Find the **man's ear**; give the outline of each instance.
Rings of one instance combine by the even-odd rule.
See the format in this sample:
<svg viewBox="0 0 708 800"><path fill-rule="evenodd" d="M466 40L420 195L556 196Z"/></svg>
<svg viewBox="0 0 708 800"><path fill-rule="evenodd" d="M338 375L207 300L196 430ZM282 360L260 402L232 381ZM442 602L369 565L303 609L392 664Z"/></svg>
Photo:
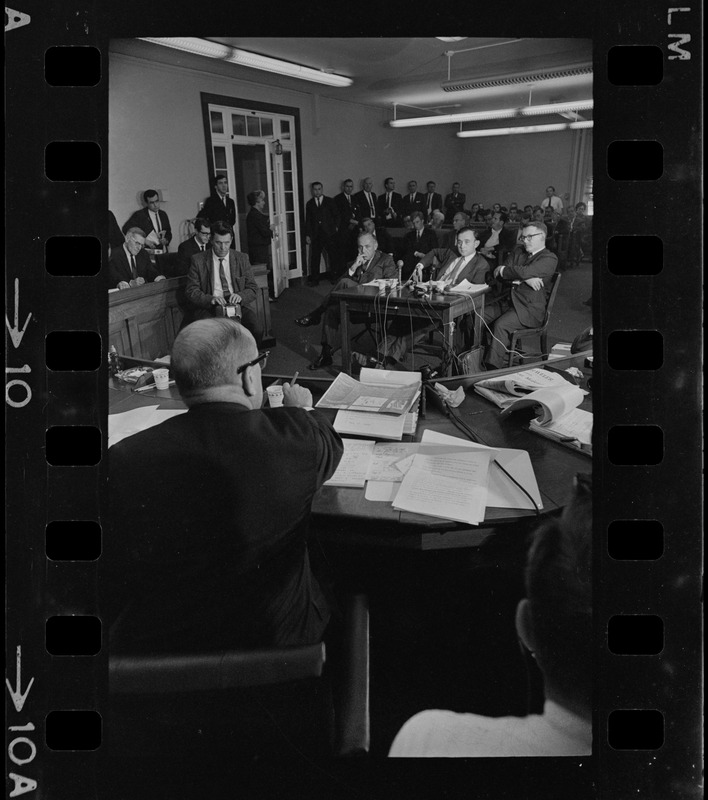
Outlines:
<svg viewBox="0 0 708 800"><path fill-rule="evenodd" d="M251 397L255 395L254 367L248 365L242 374L242 384L244 393L248 396Z"/></svg>
<svg viewBox="0 0 708 800"><path fill-rule="evenodd" d="M530 604L528 598L524 598L517 604L515 622L517 634L528 650L532 653L536 652L536 647L531 614Z"/></svg>

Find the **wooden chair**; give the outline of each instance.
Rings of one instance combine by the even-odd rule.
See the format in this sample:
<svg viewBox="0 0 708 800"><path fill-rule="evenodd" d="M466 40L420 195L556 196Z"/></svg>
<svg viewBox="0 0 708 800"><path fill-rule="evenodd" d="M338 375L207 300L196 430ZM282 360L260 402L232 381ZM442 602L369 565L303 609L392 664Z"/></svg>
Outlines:
<svg viewBox="0 0 708 800"><path fill-rule="evenodd" d="M340 659L333 669L328 670L326 648L323 642L305 646L251 651L227 651L189 654L139 655L109 655L109 713L106 720L109 753L119 758L151 755L175 748L186 754L223 747L242 757L359 755L369 752L369 652L368 601L364 595L355 595L347 602Z"/></svg>
<svg viewBox="0 0 708 800"><path fill-rule="evenodd" d="M551 279L552 283L551 291L548 300L542 325L535 328L523 328L513 332L510 343L507 366L512 366L514 356L517 355L523 360L540 357L541 360L547 360L549 353L547 333L547 328L550 318L553 306L560 282L560 272L555 272ZM540 342L540 353L525 353L517 352L517 347L520 341L532 336L539 336Z"/></svg>

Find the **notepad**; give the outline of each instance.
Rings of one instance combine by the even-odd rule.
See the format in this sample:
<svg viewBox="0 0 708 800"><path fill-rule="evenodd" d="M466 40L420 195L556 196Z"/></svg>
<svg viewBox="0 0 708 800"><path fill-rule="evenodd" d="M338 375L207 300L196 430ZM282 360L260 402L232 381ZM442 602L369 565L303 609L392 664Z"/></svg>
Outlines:
<svg viewBox="0 0 708 800"><path fill-rule="evenodd" d="M376 443L372 440L363 440L343 439L344 452L335 473L324 485L332 486L362 488L364 487L371 460L372 454Z"/></svg>

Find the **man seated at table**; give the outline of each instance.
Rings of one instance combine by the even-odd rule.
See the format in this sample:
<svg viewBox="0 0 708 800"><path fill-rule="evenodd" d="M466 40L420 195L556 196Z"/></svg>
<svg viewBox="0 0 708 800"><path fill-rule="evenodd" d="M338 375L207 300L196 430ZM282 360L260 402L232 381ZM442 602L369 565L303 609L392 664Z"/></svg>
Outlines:
<svg viewBox="0 0 708 800"><path fill-rule="evenodd" d="M377 279L397 277L397 268L391 256L379 251L376 237L370 233L362 232L358 238L358 256L348 267L347 274L336 283L332 291L355 287ZM320 354L310 366L313 370L328 366L333 363L332 353L339 347L339 331L341 322L339 301L331 297L331 291L319 306L305 316L294 320L301 327L316 325L322 318L322 349Z"/></svg>
<svg viewBox="0 0 708 800"><path fill-rule="evenodd" d="M150 258L144 249L145 239L145 234L142 229L136 227L127 229L123 246L113 249L108 264L108 283L109 289L117 288L122 290L136 287L149 282L164 280L165 276L158 273Z"/></svg>
<svg viewBox="0 0 708 800"><path fill-rule="evenodd" d="M488 261L476 252L479 244L475 231L470 228L463 228L458 232L457 249L460 255L448 249L433 249L417 263L413 278L421 281L423 273L431 267L435 257L440 263L433 279L445 282L445 289L451 289L466 280L474 284L485 284L488 276L491 281ZM378 365L388 368L398 366L408 350L435 328L438 323L434 320L435 312L431 310L431 319L412 317L395 317L377 356ZM370 359L362 354L353 352L352 359L356 364L363 365L370 363Z"/></svg>
<svg viewBox="0 0 708 800"><path fill-rule="evenodd" d="M428 710L415 715L403 727L394 740L389 755L395 757L444 757L583 756L591 754L592 746L592 534L592 501L589 476L579 475L575 496L560 518L549 520L536 532L526 565L526 598L520 601L516 615L516 626L519 637L543 673L545 701L542 715L492 717L441 710Z"/></svg>
<svg viewBox="0 0 708 800"><path fill-rule="evenodd" d="M397 262L402 270L402 279L407 280L410 276L417 262L427 253L438 246L437 235L430 229L425 227L425 218L422 211L413 211L410 216L414 228L404 236L404 245L401 259Z"/></svg>
<svg viewBox="0 0 708 800"><path fill-rule="evenodd" d="M211 223L205 216L198 216L193 222L194 234L190 238L181 243L178 247L178 253L181 263L180 274L187 274L191 261L191 257L210 248Z"/></svg>
<svg viewBox="0 0 708 800"><path fill-rule="evenodd" d="M215 651L227 648L282 647L320 642L332 613L310 567L307 544L312 496L333 473L343 453L342 441L325 416L314 409L309 389L283 384L284 408L263 408L262 367L266 354L259 355L254 337L244 328L226 319L207 319L186 326L174 340L170 367L188 411L115 444L109 451L110 508L102 558L107 591L104 613L110 627L110 643L116 652L161 653Z"/></svg>
<svg viewBox="0 0 708 800"><path fill-rule="evenodd" d="M185 289L186 299L193 313L193 319L203 319L219 315L228 316L233 311L232 319L237 320L249 330L260 344L263 332L256 310L258 287L253 274L248 256L244 253L230 249L232 238L231 227L225 221L216 221L211 228L211 249L192 256Z"/></svg>
<svg viewBox="0 0 708 800"><path fill-rule="evenodd" d="M504 264L494 269L494 277L498 279L495 296L486 300L484 312L484 323L491 328L491 342L487 350L485 362L488 369L497 369L504 366L513 331L526 327L531 328L542 324L550 292L551 278L558 268L558 257L546 248L546 226L540 222L532 221L522 229L522 238L526 254L520 258L513 252L508 256Z"/></svg>

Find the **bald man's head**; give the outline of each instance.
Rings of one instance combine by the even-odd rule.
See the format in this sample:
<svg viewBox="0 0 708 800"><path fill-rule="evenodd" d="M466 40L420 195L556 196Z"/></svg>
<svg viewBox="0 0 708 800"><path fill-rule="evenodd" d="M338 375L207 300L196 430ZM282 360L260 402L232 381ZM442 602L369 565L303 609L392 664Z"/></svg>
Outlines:
<svg viewBox="0 0 708 800"><path fill-rule="evenodd" d="M171 365L179 391L186 404L198 397L202 397L211 390L227 387L241 387L242 377L237 374L238 367L256 358L258 353L254 337L246 328L228 318L215 318L196 321L184 328L174 340L171 357Z"/></svg>

